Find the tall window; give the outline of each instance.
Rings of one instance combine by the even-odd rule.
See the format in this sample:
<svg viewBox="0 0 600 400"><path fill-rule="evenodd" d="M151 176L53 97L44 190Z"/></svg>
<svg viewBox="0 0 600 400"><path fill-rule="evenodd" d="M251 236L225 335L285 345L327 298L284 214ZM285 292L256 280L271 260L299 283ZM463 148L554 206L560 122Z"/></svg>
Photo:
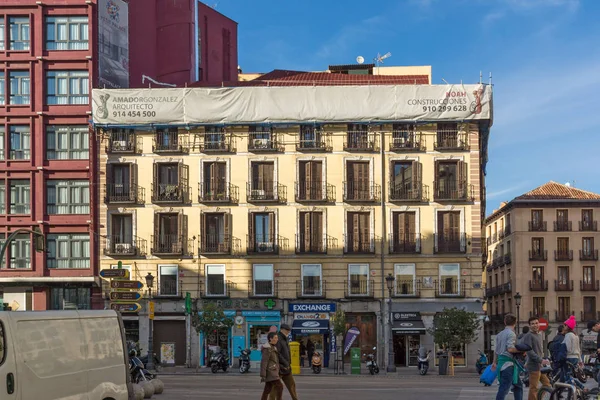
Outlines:
<svg viewBox="0 0 600 400"><path fill-rule="evenodd" d="M323 213L315 211L316 212L299 212L299 227L297 251L301 253L321 253L326 251L326 249L323 234Z"/></svg>
<svg viewBox="0 0 600 400"><path fill-rule="evenodd" d="M538 231L544 230L543 210L532 210L531 213L531 229L529 230Z"/></svg>
<svg viewBox="0 0 600 400"><path fill-rule="evenodd" d="M571 314L570 298L568 297L558 297L558 314L559 320L566 320Z"/></svg>
<svg viewBox="0 0 600 400"><path fill-rule="evenodd" d="M210 150L226 150L226 143L225 141L226 137L226 133L224 128L219 126L205 126L205 132L204 141L205 149Z"/></svg>
<svg viewBox="0 0 600 400"><path fill-rule="evenodd" d="M276 248L275 235L275 214L271 212L266 213L250 213L249 230L249 250L252 252L257 252L264 253L275 252Z"/></svg>
<svg viewBox="0 0 600 400"><path fill-rule="evenodd" d="M49 180L47 183L47 210L48 214L89 214L90 210L89 206L90 202L89 185L89 181L78 180L66 181Z"/></svg>
<svg viewBox="0 0 600 400"><path fill-rule="evenodd" d="M30 180L10 180L10 214L30 214L31 211L30 206Z"/></svg>
<svg viewBox="0 0 600 400"><path fill-rule="evenodd" d="M372 243L370 224L370 212L347 212L346 243L346 253L366 253L374 251L374 243Z"/></svg>
<svg viewBox="0 0 600 400"><path fill-rule="evenodd" d="M582 255L589 258L593 256L594 252L594 238L592 237L586 237L582 238Z"/></svg>
<svg viewBox="0 0 600 400"><path fill-rule="evenodd" d="M435 245L436 252L461 252L465 250L465 244L462 239L460 224L460 211L445 211L443 212L438 212L437 217L437 229Z"/></svg>
<svg viewBox="0 0 600 400"><path fill-rule="evenodd" d="M132 214L122 214L112 214L111 220L111 235L110 237L111 249L114 253L121 254L130 254L134 251L133 230L133 219Z"/></svg>
<svg viewBox="0 0 600 400"><path fill-rule="evenodd" d="M90 238L89 234L51 234L47 236L47 268L68 269L81 269L90 268Z"/></svg>
<svg viewBox="0 0 600 400"><path fill-rule="evenodd" d="M591 297L584 297L583 300L583 305L584 319L585 321L596 320L597 318L596 305L596 299L597 298L589 296Z"/></svg>
<svg viewBox="0 0 600 400"><path fill-rule="evenodd" d="M225 265L217 265L207 264L205 272L206 272L206 296L225 296L226 294L225 269Z"/></svg>
<svg viewBox="0 0 600 400"><path fill-rule="evenodd" d="M30 130L29 126L18 126L14 125L10 127L10 159L17 160L26 160L30 159Z"/></svg>
<svg viewBox="0 0 600 400"><path fill-rule="evenodd" d="M70 125L65 126L46 126L46 146L47 150L46 155L48 160L83 160L89 158L89 130L88 126Z"/></svg>
<svg viewBox="0 0 600 400"><path fill-rule="evenodd" d="M300 137L298 147L302 149L318 149L324 147L323 135L321 127L316 125L300 125Z"/></svg>
<svg viewBox="0 0 600 400"><path fill-rule="evenodd" d="M46 17L46 50L88 50L88 16L65 16L63 17Z"/></svg>
<svg viewBox="0 0 600 400"><path fill-rule="evenodd" d="M25 105L30 104L30 76L28 71L9 71L10 87L10 104L17 105Z"/></svg>
<svg viewBox="0 0 600 400"><path fill-rule="evenodd" d="M159 295L164 296L176 296L179 294L178 289L178 265L159 265Z"/></svg>
<svg viewBox="0 0 600 400"><path fill-rule="evenodd" d="M5 214L6 212L6 183L4 180L0 180L0 214Z"/></svg>
<svg viewBox="0 0 600 400"><path fill-rule="evenodd" d="M347 163L346 173L345 196L346 200L368 200L372 198L370 179L370 163L361 161L352 161Z"/></svg>
<svg viewBox="0 0 600 400"><path fill-rule="evenodd" d="M179 213L155 213L154 224L153 251L155 253L170 254L181 254L183 251L183 214Z"/></svg>
<svg viewBox="0 0 600 400"><path fill-rule="evenodd" d="M51 293L51 310L87 310L91 309L91 292L90 288L57 287L53 287Z"/></svg>
<svg viewBox="0 0 600 400"><path fill-rule="evenodd" d="M301 266L302 272L302 294L305 296L322 296L322 279L321 264L304 264Z"/></svg>
<svg viewBox="0 0 600 400"><path fill-rule="evenodd" d="M544 280L544 267L540 266L534 266L536 267L532 267L532 280L534 284L543 284Z"/></svg>
<svg viewBox="0 0 600 400"><path fill-rule="evenodd" d="M30 234L23 234L18 236L11 242L10 251L10 268L15 269L27 269L31 268L31 260L30 255L31 243Z"/></svg>
<svg viewBox="0 0 600 400"><path fill-rule="evenodd" d="M584 266L583 269L583 278L582 282L583 286L588 287L595 284L595 267L593 266Z"/></svg>
<svg viewBox="0 0 600 400"><path fill-rule="evenodd" d="M89 71L48 71L46 75L47 91L47 104L52 105L82 105L89 104Z"/></svg>
<svg viewBox="0 0 600 400"><path fill-rule="evenodd" d="M532 256L538 258L543 256L544 248L544 238L532 238Z"/></svg>
<svg viewBox="0 0 600 400"><path fill-rule="evenodd" d="M5 50L5 21L4 17L0 17L0 50Z"/></svg>
<svg viewBox="0 0 600 400"><path fill-rule="evenodd" d="M227 173L226 175L227 166L225 162L205 162L203 165L203 181L201 185L201 191L202 189L201 198L204 200L225 200L228 193L227 180Z"/></svg>
<svg viewBox="0 0 600 400"><path fill-rule="evenodd" d="M398 199L421 200L421 183L422 179L421 164L416 161L399 161L397 162L393 162L392 167L393 176L392 177L392 183L390 189L390 195L391 199L400 200Z"/></svg>
<svg viewBox="0 0 600 400"><path fill-rule="evenodd" d="M9 17L10 39L10 50L30 50L30 25L28 17Z"/></svg>
<svg viewBox="0 0 600 400"><path fill-rule="evenodd" d="M273 268L273 264L254 264L253 267L253 285L254 295L261 296L270 296L274 295Z"/></svg>
<svg viewBox="0 0 600 400"><path fill-rule="evenodd" d="M418 251L420 245L416 231L416 212L393 212L392 217L393 234L392 249L394 253L409 253Z"/></svg>
<svg viewBox="0 0 600 400"><path fill-rule="evenodd" d="M546 311L545 306L545 298L543 297L533 297L533 314L538 316L542 316L545 315Z"/></svg>
<svg viewBox="0 0 600 400"><path fill-rule="evenodd" d="M443 295L455 295L459 294L461 290L460 285L460 264L439 264L439 276L440 280L439 285L439 293Z"/></svg>
<svg viewBox="0 0 600 400"><path fill-rule="evenodd" d="M584 209L582 210L581 221L581 226L580 230L585 231L589 231L594 230L593 225L593 210L591 209Z"/></svg>
<svg viewBox="0 0 600 400"><path fill-rule="evenodd" d="M349 264L349 295L369 295L369 264Z"/></svg>
<svg viewBox="0 0 600 400"><path fill-rule="evenodd" d="M562 256L566 256L569 252L569 238L557 238L557 250L558 254Z"/></svg>
<svg viewBox="0 0 600 400"><path fill-rule="evenodd" d="M207 253L229 253L231 249L230 224L230 215L225 213L201 213L201 224L200 228L201 234L200 239L201 251Z"/></svg>
<svg viewBox="0 0 600 400"><path fill-rule="evenodd" d="M258 200L263 199L275 199L275 189L274 162L253 162L251 165L251 197Z"/></svg>
<svg viewBox="0 0 600 400"><path fill-rule="evenodd" d="M323 187L324 183L323 176L323 161L312 160L310 161L299 161L298 166L298 174L299 178L298 187L297 198L301 200L319 200L323 199Z"/></svg>
<svg viewBox="0 0 600 400"><path fill-rule="evenodd" d="M569 267L567 266L559 266L558 269L558 284L560 288L564 289L568 288L569 284Z"/></svg>
<svg viewBox="0 0 600 400"><path fill-rule="evenodd" d="M5 73L2 71L0 71L0 105L4 105L6 104L6 100L5 85L6 84Z"/></svg>
<svg viewBox="0 0 600 400"><path fill-rule="evenodd" d="M415 293L416 280L415 277L415 264L395 264L394 268L396 288L395 293L397 295L414 295Z"/></svg>

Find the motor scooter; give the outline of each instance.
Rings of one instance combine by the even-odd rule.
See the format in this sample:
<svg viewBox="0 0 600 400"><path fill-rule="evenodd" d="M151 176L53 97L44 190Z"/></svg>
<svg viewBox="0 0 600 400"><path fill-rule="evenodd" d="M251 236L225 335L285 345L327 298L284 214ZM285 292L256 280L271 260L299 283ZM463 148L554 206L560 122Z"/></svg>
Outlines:
<svg viewBox="0 0 600 400"><path fill-rule="evenodd" d="M479 349L478 350L479 356L476 362L476 369L478 374L481 375L485 369L486 369L489 364L488 359L486 354Z"/></svg>
<svg viewBox="0 0 600 400"><path fill-rule="evenodd" d="M322 356L320 352L316 351L315 351L312 357L311 364L313 372L313 373L318 374L321 372L322 364Z"/></svg>
<svg viewBox="0 0 600 400"><path fill-rule="evenodd" d="M379 368L376 361L376 347L373 347L373 353L367 355L363 354L363 357L366 357L366 365L371 375L378 374L379 372Z"/></svg>
<svg viewBox="0 0 600 400"><path fill-rule="evenodd" d="M427 352L425 357L418 357L418 367L420 375L426 375L428 371L429 365L429 361L431 350L427 351Z"/></svg>
<svg viewBox="0 0 600 400"><path fill-rule="evenodd" d="M250 349L241 349L241 347L239 347L240 352L240 356L239 359L240 363L239 370L241 374L248 372L250 368Z"/></svg>
<svg viewBox="0 0 600 400"><path fill-rule="evenodd" d="M209 363L211 367L211 372L216 373L221 368L225 373L229 366L229 359L227 353L222 349L218 348L217 350L212 353Z"/></svg>

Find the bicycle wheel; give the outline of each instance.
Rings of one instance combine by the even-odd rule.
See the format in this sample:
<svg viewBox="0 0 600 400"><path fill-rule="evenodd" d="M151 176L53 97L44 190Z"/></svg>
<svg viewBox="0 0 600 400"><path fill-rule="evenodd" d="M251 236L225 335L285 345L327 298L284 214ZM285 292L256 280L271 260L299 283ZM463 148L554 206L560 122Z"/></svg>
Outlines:
<svg viewBox="0 0 600 400"><path fill-rule="evenodd" d="M537 400L549 400L553 399L552 394L553 396L553 389L550 387L542 387L538 389Z"/></svg>

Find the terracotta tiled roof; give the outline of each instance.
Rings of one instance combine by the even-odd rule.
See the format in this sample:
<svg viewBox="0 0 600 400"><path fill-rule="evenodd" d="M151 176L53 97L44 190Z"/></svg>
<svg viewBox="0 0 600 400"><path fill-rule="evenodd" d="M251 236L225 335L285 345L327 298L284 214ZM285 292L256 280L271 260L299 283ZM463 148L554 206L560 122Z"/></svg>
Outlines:
<svg viewBox="0 0 600 400"><path fill-rule="evenodd" d="M561 200L566 199L575 200L600 199L600 195L590 192L575 188L552 181L549 182L522 195L515 198L515 200Z"/></svg>
<svg viewBox="0 0 600 400"><path fill-rule="evenodd" d="M365 75L337 74L325 72L307 72L283 70L274 70L253 80L247 81L241 81L223 82L222 85L208 84L201 82L192 83L191 87L211 87L220 86L227 87L250 86L324 86L347 85L396 85L429 84L429 79L428 75Z"/></svg>

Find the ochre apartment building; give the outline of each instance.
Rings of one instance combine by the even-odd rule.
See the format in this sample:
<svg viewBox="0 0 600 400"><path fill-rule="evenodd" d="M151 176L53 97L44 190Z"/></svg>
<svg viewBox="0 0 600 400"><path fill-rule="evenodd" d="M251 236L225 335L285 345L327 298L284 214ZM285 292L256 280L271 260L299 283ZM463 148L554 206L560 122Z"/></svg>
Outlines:
<svg viewBox="0 0 600 400"><path fill-rule="evenodd" d="M598 250L594 243L599 240L597 218L600 211L600 195L554 182L549 182L504 204L486 219L486 233L488 249L487 264L485 269L487 309L490 322L486 327L486 339L502 330L504 314L517 312L517 305L514 297L518 292L521 297L519 311L521 327L531 315L547 318L553 331L571 315L575 315L578 322L578 331L586 327L587 321L599 319L597 301L599 289Z"/></svg>
<svg viewBox="0 0 600 400"><path fill-rule="evenodd" d="M174 364L204 364L205 350L215 345L229 350L233 360L239 347L253 349L252 360L258 360L258 347L271 326L289 323L296 340L310 339L328 360L336 345L329 320L337 308L346 311L348 326L358 326L361 333L355 344L365 352L377 345L381 362L387 345L388 317L381 301L389 298L385 278L390 273L396 278L392 291L395 364L414 367L419 344L435 347L425 328L432 326L434 314L454 305L481 313L482 214L485 207L482 192L490 121L491 87L486 85L429 85L429 76L351 76L343 74L274 72L263 78L226 88L151 89L136 91L95 90L94 124L101 144L101 204L102 268L113 268L120 259L134 279L142 281L149 272L155 277L154 348L160 356L161 349L175 349ZM237 320L233 328L204 337L196 334L182 308L187 293L200 309L212 301ZM458 350L457 365L473 364L480 342ZM138 317L140 344L146 349L148 320L144 311ZM434 112L441 103L447 112Z"/></svg>

